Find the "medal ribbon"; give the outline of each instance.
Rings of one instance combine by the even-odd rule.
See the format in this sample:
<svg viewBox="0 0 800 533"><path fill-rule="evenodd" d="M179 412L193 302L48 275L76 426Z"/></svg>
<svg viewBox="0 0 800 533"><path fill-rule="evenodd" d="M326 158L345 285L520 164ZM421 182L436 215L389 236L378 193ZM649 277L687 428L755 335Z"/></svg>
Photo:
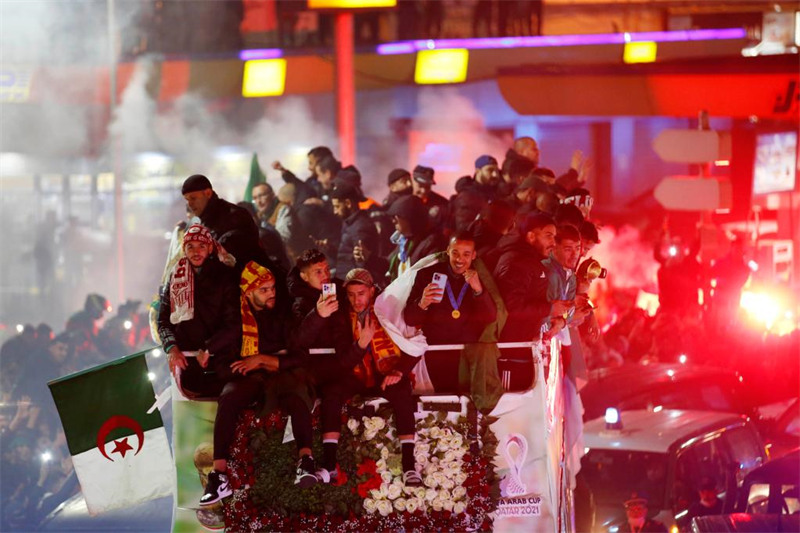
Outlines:
<svg viewBox="0 0 800 533"><path fill-rule="evenodd" d="M448 278L446 282L445 288L449 299L452 306L455 311L458 311L460 307L469 285L466 281L462 287L457 300L456 300Z"/></svg>

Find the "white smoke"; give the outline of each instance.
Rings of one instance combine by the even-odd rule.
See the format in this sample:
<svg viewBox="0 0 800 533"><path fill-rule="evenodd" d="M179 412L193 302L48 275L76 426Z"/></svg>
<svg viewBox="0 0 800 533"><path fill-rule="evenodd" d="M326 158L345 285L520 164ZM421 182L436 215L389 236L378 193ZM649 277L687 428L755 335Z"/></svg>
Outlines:
<svg viewBox="0 0 800 533"><path fill-rule="evenodd" d="M419 92L417 114L412 122L411 145L410 149L411 165L420 164L433 167L436 172L437 189L443 194L449 195L454 191L455 181L461 176L474 174L474 160L481 155L493 155L501 164L505 153L510 146L510 139L502 140L488 132L481 113L469 99L458 93L455 88L425 88Z"/></svg>
<svg viewBox="0 0 800 533"><path fill-rule="evenodd" d="M657 273L659 266L653 255L653 243L644 242L639 231L634 227L626 225L618 229L611 227L602 227L599 232L600 243L594 247L589 255L597 259L608 272L607 283L617 288L623 289L634 288L643 288L653 291L657 285Z"/></svg>

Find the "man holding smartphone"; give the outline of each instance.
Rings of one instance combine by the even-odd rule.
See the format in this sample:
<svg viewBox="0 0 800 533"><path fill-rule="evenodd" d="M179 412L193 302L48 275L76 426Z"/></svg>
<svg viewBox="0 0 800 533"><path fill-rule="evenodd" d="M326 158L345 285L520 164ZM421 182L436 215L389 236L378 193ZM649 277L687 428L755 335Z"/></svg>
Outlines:
<svg viewBox="0 0 800 533"><path fill-rule="evenodd" d="M371 275L366 269L356 268L348 272L344 284L349 306L339 343L336 347L336 356L339 367L330 369L332 378L320 387L322 402L321 416L323 444L323 464L316 474L321 481L329 484L336 480L338 471L336 467L342 405L354 395L383 397L388 401L395 413L397 435L401 445L403 480L406 487L422 487L422 480L415 468L414 451L415 429L414 411L415 407L409 374L419 360L402 352L382 327L374 313L375 284Z"/></svg>
<svg viewBox="0 0 800 533"><path fill-rule="evenodd" d="M476 257L474 236L466 231L455 232L450 240L447 250L447 261L440 262L420 270L417 274L403 313L406 324L422 329L429 345L477 343L486 326L496 319L497 310L494 302L483 286L477 272L473 267ZM436 389L449 390L457 386L458 351L450 352L438 352L434 360L426 359Z"/></svg>
<svg viewBox="0 0 800 533"><path fill-rule="evenodd" d="M298 330L299 341L303 348L332 348L336 345L338 328L331 324L344 324L343 310L345 306L340 300L343 294L341 280L333 279L327 257L319 249L308 249L296 260L296 265L288 275L289 291L293 298L292 311L293 318ZM314 364L321 362L316 357L312 359Z"/></svg>

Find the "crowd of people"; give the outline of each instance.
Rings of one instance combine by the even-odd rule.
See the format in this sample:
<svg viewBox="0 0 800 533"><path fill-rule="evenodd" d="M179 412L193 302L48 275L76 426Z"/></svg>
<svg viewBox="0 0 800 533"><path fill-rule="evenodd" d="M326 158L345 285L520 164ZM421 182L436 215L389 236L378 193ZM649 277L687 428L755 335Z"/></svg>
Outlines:
<svg viewBox="0 0 800 533"><path fill-rule="evenodd" d="M80 490L61 423L47 385L49 381L117 358L147 346L152 346L146 313L139 311L141 302L129 301L119 306L115 315L107 316L111 309L109 302L98 293L86 296L84 307L69 318L63 331L56 334L48 324L20 325L18 334L8 339L0 350L0 394L3 400L0 415L0 469L2 476L0 487L0 530L26 530L38 523L60 504Z"/></svg>
<svg viewBox="0 0 800 533"><path fill-rule="evenodd" d="M406 486L421 485L414 458L413 390L471 394L478 408L492 408L503 391L495 361L502 355L532 365L531 349L498 351L497 341L532 342L560 335L565 345L579 345L580 328L595 336L598 330L587 294L592 275L577 276L580 259L599 241L595 225L589 220L593 199L583 186L586 168L581 152L575 152L570 170L559 176L539 164L539 150L534 138L518 138L501 164L489 154L477 157L473 174L460 178L450 199L437 193L435 170L418 164L413 170L395 169L387 176L388 195L381 203L363 195L360 172L353 165L343 167L328 147L316 147L308 153L309 178L301 180L277 161L272 164L285 183L277 192L266 182L251 184L253 201L234 204L218 197L209 178L197 174L185 179L181 191L187 203L189 220L177 226L164 274L154 328L182 392L189 398L218 399L214 433L214 467L200 505L213 504L231 493L226 477L227 461L238 413L256 402L266 412L280 407L291 418L298 459L295 483L301 486L334 482L337 476L336 458L343 403L355 395L384 397L394 410ZM320 399L323 457L312 457L311 410L315 399ZM462 345L466 348L421 355L415 342L421 331L428 345ZM586 371L566 356L565 371L575 373ZM459 368L466 366L471 379L460 379Z"/></svg>

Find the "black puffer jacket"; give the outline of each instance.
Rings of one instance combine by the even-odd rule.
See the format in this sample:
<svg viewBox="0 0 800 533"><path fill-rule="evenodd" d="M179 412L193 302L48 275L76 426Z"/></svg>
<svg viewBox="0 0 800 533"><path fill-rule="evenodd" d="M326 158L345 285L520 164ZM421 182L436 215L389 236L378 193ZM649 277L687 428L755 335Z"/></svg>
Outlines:
<svg viewBox="0 0 800 533"><path fill-rule="evenodd" d="M207 227L216 240L230 253L235 257L237 270L240 272L249 261L254 260L260 264L269 268L274 266L260 246L258 229L251 215L244 209L220 198L214 192L206 207L200 217L203 225Z"/></svg>
<svg viewBox="0 0 800 533"><path fill-rule="evenodd" d="M380 259L377 254L379 249L378 234L376 227L367 211L359 210L343 221L341 238L338 250L336 266L337 277L344 278L349 271L356 267L368 269L375 280L382 280L386 272L386 263L377 262L373 259ZM353 256L353 250L360 240L372 254L366 264L357 264Z"/></svg>
<svg viewBox="0 0 800 533"><path fill-rule="evenodd" d="M292 316L297 330L296 334L300 348L334 348L340 344L340 336L347 332L347 297L341 280L335 279L337 298L339 302L339 310L326 319L317 314L316 308L321 292L307 284L300 276L299 270L295 267L290 272L286 279L290 295L293 299L292 310Z"/></svg>
<svg viewBox="0 0 800 533"><path fill-rule="evenodd" d="M501 341L529 341L538 339L541 325L550 313L551 305L547 298L548 279L545 266L541 262L545 257L538 253L535 248L520 237L502 246L500 256L494 271L494 278L508 310L509 316L501 337Z"/></svg>
<svg viewBox="0 0 800 533"><path fill-rule="evenodd" d="M214 357L210 360L214 369L221 365L228 366L239 354L241 338L241 325L239 289L232 275L232 270L223 265L214 257L209 257L200 270L194 272L194 318L175 324L170 323L171 304L169 287L171 282L166 285L161 297L158 318L158 331L165 353L174 345L182 351L208 350Z"/></svg>

